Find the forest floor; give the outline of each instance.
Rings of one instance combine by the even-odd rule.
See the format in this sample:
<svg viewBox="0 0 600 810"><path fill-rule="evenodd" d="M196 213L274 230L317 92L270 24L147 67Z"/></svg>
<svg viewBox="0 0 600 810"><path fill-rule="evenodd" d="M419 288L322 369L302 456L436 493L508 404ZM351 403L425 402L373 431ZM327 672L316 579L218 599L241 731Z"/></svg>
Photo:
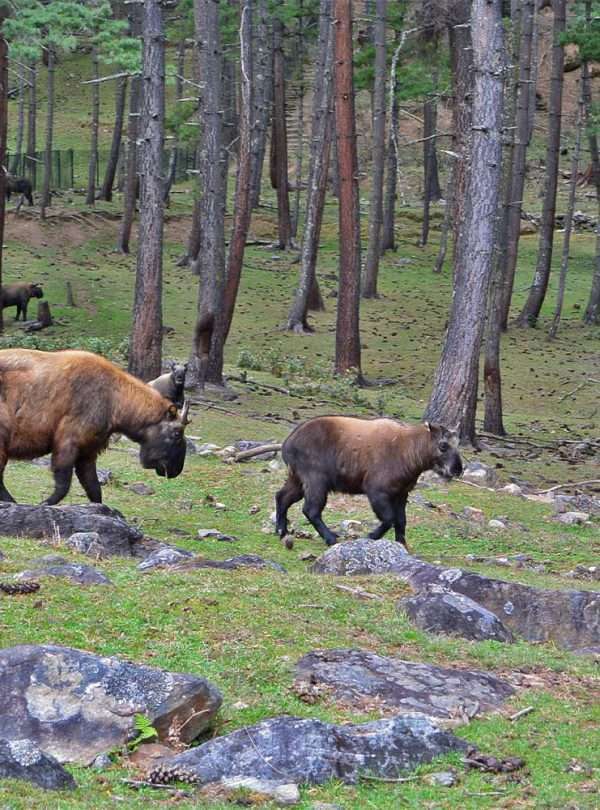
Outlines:
<svg viewBox="0 0 600 810"><path fill-rule="evenodd" d="M358 578L352 583L384 598L365 602L337 588L336 578L311 576L305 554L321 555L325 547L294 506L291 520L308 535L289 552L272 532L270 513L285 470L260 462L232 466L214 457L189 456L183 473L175 480L158 479L117 444L99 462L113 473L103 498L149 535L215 559L251 552L283 564L288 572L242 570L139 573L134 560L112 558L94 564L114 582L114 588L82 587L59 579L45 578L38 599L0 597L0 638L2 647L26 643L58 643L209 678L225 697L214 733L219 735L281 713L344 722L376 718L377 712L359 714L326 699L309 706L292 691L294 665L303 654L318 648L357 647L415 661L488 670L524 684L502 710L456 729L456 733L490 755L524 757L527 767L516 774L494 775L465 770L458 755L416 769L413 780L397 784L366 781L351 787L338 783L302 789L302 810L321 800L349 808L594 808L600 801L600 755L597 662L550 644L474 642L428 634L415 628L394 604L410 590L392 576ZM438 277L432 273L443 209L436 206L430 247L416 247L421 215L415 204L398 208L398 251L383 259L379 299L361 304L363 371L372 385L364 389L332 378L337 254L336 209L327 209L318 272L328 310L313 315L314 334L297 336L282 331L299 267L293 258L262 243L248 247L238 305L226 356L228 384L236 400L210 391L195 400L189 432L197 441L226 446L239 439L280 440L300 420L320 413L384 414L410 420L420 420L442 344L451 291L450 265ZM484 449L463 454L494 466L502 483L526 483L533 489L598 477L598 454L577 453L573 441L599 436L600 332L580 321L589 293L595 244L592 234L575 234L563 318L556 340L546 339L556 291L556 273L537 330L509 330L502 343L506 440L484 439ZM46 225L25 209L7 215L4 280L41 281L57 324L40 334L26 337L6 311L7 329L0 346L82 347L125 361L136 257L115 254L118 202L85 214L81 195L61 196ZM418 557L540 587L598 589L598 584L564 577L576 564L596 565L600 551L599 521L572 527L555 522L551 505L454 483L425 490L426 497L440 508L409 504L407 536L411 549ZM24 783L0 782L0 807L18 810L162 806L174 801L160 791L131 791L121 780L132 775L125 758L104 772L71 767L79 788L53 796ZM165 358L185 358L189 352L197 295L197 278L176 265L188 232L191 193L183 186L174 194L166 228L164 306ZM19 502L37 503L50 492L50 473L35 464L11 462L5 483ZM1 538L0 574L5 580L45 550L39 542ZM521 242L514 309L523 302L533 269L538 238L526 235ZM334 497L325 518L333 526L343 519L373 519L364 498ZM467 555L493 557L525 553L546 567L543 573L471 561ZM252 238L268 242L275 234L275 209L264 206L253 216ZM426 775L452 767L460 775L454 787L431 786ZM238 538L234 543L195 539L199 528L214 528ZM469 505L484 511L483 525L453 516ZM489 518L509 518L509 528L501 532L486 527ZM144 481L155 493L137 496L128 485ZM82 503L83 493L76 483L65 503ZM66 281L71 281L77 307L66 307ZM507 718L528 705L534 710L514 723ZM90 560L61 547L59 552L74 562ZM210 806L183 798L180 808ZM226 506L215 511L213 499Z"/></svg>

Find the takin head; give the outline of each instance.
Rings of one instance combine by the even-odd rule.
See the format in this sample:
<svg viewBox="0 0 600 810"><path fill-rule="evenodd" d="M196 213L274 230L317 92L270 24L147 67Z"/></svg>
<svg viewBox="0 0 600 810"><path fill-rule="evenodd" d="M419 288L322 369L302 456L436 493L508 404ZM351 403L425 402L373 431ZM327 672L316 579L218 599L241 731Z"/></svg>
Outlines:
<svg viewBox="0 0 600 810"><path fill-rule="evenodd" d="M140 439L140 462L145 469L153 469L160 477L175 478L182 472L184 466L187 446L184 431L188 422L189 402L185 402L181 414L178 414L176 406L172 405L168 410L165 418L157 423L145 428Z"/></svg>
<svg viewBox="0 0 600 810"><path fill-rule="evenodd" d="M174 383L178 386L184 387L185 383L185 380L188 367L188 363L171 363L171 376Z"/></svg>
<svg viewBox="0 0 600 810"><path fill-rule="evenodd" d="M426 422L425 425L429 429L430 433L433 455L433 462L430 468L446 481L456 477L461 477L463 470L463 465L461 457L458 451L459 441L458 429L449 429L441 425Z"/></svg>
<svg viewBox="0 0 600 810"><path fill-rule="evenodd" d="M39 283L33 283L29 285L29 293L31 297L41 299L44 295L42 287Z"/></svg>

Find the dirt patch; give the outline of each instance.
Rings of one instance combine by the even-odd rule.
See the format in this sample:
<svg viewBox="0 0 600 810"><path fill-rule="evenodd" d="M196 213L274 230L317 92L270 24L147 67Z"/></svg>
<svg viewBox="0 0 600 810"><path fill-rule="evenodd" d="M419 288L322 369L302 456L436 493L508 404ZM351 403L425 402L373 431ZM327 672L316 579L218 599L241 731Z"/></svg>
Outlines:
<svg viewBox="0 0 600 810"><path fill-rule="evenodd" d="M79 247L91 238L98 234L98 230L110 227L114 228L114 224L99 219L93 222L82 217L71 217L67 214L54 214L44 221L27 214L17 214L8 211L6 221L5 240L9 243L13 241L34 248L42 248L46 247L59 248Z"/></svg>

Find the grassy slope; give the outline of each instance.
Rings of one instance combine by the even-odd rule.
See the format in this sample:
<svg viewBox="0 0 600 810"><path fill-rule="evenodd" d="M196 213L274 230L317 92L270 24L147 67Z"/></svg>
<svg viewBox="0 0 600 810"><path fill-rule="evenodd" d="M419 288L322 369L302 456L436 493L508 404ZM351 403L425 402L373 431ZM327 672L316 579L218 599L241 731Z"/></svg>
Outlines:
<svg viewBox="0 0 600 810"><path fill-rule="evenodd" d="M210 677L223 691L225 703L216 728L220 734L282 712L345 721L364 719L326 701L309 707L290 692L294 663L301 654L318 647L356 646L415 660L484 668L507 674L519 671L533 685L517 693L506 714L532 704L536 711L512 725L503 715L475 721L457 732L491 754L524 756L528 771L513 778L467 774L451 789L428 786L425 775L446 766L440 763L417 770L418 780L398 785L364 783L354 789L337 784L303 790L303 808L313 800L336 801L346 808L564 806L595 807L599 796L585 791L591 775L566 770L572 760L589 765L599 762L593 662L547 645L479 643L433 637L414 629L393 605L407 588L388 577L359 580L358 585L385 597L384 602L362 602L336 589L334 579L313 577L299 557L303 551L322 552L320 539L299 540L294 551L285 551L273 535L262 531L284 473L254 463L238 467L191 457L182 476L172 481L160 480L140 468L135 458L118 446L100 461L116 478L105 490L105 500L142 525L146 533L218 559L249 551L284 563L289 573L204 571L139 575L129 560L97 563L114 581L113 589L85 588L52 579L44 581L39 598L0 599L1 644L56 642ZM313 318L318 332L308 337L290 336L280 330L298 267L264 247L249 248L238 309L227 356L228 369L239 376L236 362L243 349L265 370L248 370L249 379L296 391L297 397L236 382L239 400L195 409L190 433L223 445L239 438L282 438L293 420L323 411L383 412L419 419L442 342L450 290L449 273L437 278L429 272L436 245L423 251L415 247L419 213L409 206L398 213L400 252L385 259L381 280L382 300L363 304L364 371L371 379L394 378L396 384L357 392L347 386L330 386L326 371L332 355L334 299L327 297L328 311ZM62 322L42 337L67 346L98 338L114 349L127 337L135 261L111 253L116 226L70 222L46 226L9 216L5 270L8 281L26 277L43 281L54 313ZM570 398L561 399L587 378L600 378L599 335L579 323L591 281L592 237L574 236L565 318L557 341L549 345L545 334L551 299L539 330L509 333L503 345L506 410L508 429L537 439L597 435L597 387L587 383ZM409 540L415 552L427 559L465 565L467 553L490 555L526 552L548 565L546 574L481 565L472 567L489 574L547 587L573 587L560 574L577 563L594 563L600 550L598 526L567 528L552 522L550 507L454 484L447 490L428 490L425 496L458 512L466 505L482 507L488 519L503 514L528 528L499 533L412 505L409 515ZM175 219L169 224L165 268L165 322L176 330L165 342L166 356L185 356L189 344L197 287L189 272L174 267L188 223ZM74 768L80 788L71 795L51 799L53 808L109 808L117 799L132 809L164 800L162 794L134 794L119 782L126 772L118 766L104 775ZM552 453L481 457L498 465L500 475L538 482L598 477L592 457L569 466ZM51 486L47 472L32 464L11 463L6 483L20 501L38 502ZM319 269L326 296L335 287L336 247L335 207L328 208ZM5 579L44 551L39 543L4 538L0 572ZM0 783L0 800L9 808L47 808L48 796L24 784ZM371 518L363 499L332 498L327 520L334 524L343 517ZM532 270L537 240L525 237L522 246L515 306L520 304ZM241 538L233 545L193 539L198 528L220 528ZM252 232L261 237L273 234L272 210L255 217ZM153 496L139 497L124 488L127 483L144 480L156 490ZM79 306L72 311L63 306L65 280L71 280ZM210 493L228 507L218 513L204 500ZM186 210L187 195L178 195L174 213ZM83 493L75 485L68 501L81 502ZM58 128L66 146L69 120ZM21 332L9 324L7 344ZM306 529L296 506L292 519Z"/></svg>

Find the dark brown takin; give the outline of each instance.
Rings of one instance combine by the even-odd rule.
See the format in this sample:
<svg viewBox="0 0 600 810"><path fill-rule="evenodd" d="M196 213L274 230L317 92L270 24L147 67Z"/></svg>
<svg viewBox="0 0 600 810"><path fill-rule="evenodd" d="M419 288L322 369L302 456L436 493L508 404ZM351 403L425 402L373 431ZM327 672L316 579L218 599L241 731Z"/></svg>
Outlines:
<svg viewBox="0 0 600 810"><path fill-rule="evenodd" d="M45 503L52 505L62 500L69 491L74 470L90 501L101 503L102 495L96 469L96 456L106 448L112 433L121 433L140 445L140 462L144 468L153 469L158 475L173 478L180 474L184 466L186 451L185 430L189 403L179 413L173 404L147 385L100 356L81 351L46 352L18 349L0 350L0 500L14 501L3 482L3 473L9 459L32 459L50 453L55 490Z"/></svg>
<svg viewBox="0 0 600 810"><path fill-rule="evenodd" d="M282 444L282 457L288 467L288 478L276 496L276 531L283 538L288 532L287 512L291 505L304 498L304 514L328 545L333 545L339 537L324 524L321 516L330 492L366 495L380 523L368 537L379 540L392 526L395 531L395 539L406 547L405 533L407 497L424 471L433 470L447 480L462 475L463 465L458 450L459 439L456 431L432 424L407 425L388 418L367 419L342 416L322 416L307 421L297 427Z"/></svg>
<svg viewBox="0 0 600 810"><path fill-rule="evenodd" d="M27 311L29 300L32 298L42 299L44 294L40 284L19 282L17 283L5 285L0 288L0 296L3 309L16 305L16 315L15 320L18 320L22 313L22 320L25 321L27 317Z"/></svg>

